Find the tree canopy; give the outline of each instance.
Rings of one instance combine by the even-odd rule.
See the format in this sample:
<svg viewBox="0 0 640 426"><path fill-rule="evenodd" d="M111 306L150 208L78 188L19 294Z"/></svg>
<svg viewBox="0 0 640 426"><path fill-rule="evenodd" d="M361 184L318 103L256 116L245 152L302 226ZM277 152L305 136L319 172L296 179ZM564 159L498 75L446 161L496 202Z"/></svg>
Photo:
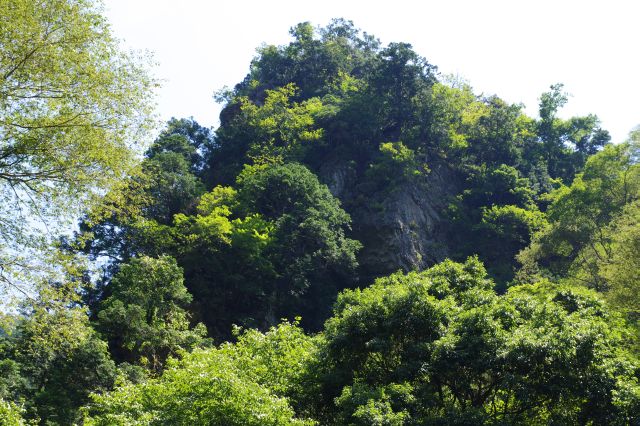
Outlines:
<svg viewBox="0 0 640 426"><path fill-rule="evenodd" d="M138 424L143 425L182 424L205 425L218 424L243 426L248 425L313 425L318 423L308 419L297 418L287 399L293 392L297 377L301 374L301 366L313 353L311 340L292 324L283 324L263 334L251 331L240 334L238 343L223 345L216 349L205 351L199 350L185 356L180 361L172 362L160 378L150 380L142 384L124 384L111 394L94 396L94 403L85 410L85 425L121 425Z"/></svg>
<svg viewBox="0 0 640 426"><path fill-rule="evenodd" d="M143 144L153 84L143 59L123 52L110 32L99 3L88 0L57 0L43 3L21 0L0 3L0 185L5 208L0 215L0 279L29 296L0 312L0 425L187 425L421 425L640 424L639 337L640 182L638 130L624 143L612 144L595 115L561 118L559 112L569 99L560 83L541 94L537 117L495 95L477 95L468 83L442 74L407 43L384 44L341 18L320 29L304 22L293 27L289 44L259 48L243 81L215 96L223 105L218 128L208 128L191 119L170 119L150 145ZM59 226L74 215L79 221L75 228Z"/></svg>
<svg viewBox="0 0 640 426"><path fill-rule="evenodd" d="M634 422L636 406L635 369L617 350L624 327L616 315L607 313L605 305L594 294L584 290L550 287L544 284L511 288L505 296L496 296L482 264L475 258L462 264L446 261L422 273L396 274L377 280L370 288L342 293L336 304L334 316L327 322L319 375L324 404L330 406L328 424L464 424L468 423L505 424L560 423L564 424ZM621 394L630 396L631 400L618 399Z"/></svg>
<svg viewBox="0 0 640 426"><path fill-rule="evenodd" d="M0 216L0 262L3 284L19 284L13 273L32 270L37 267L25 252L56 236L62 218L73 219L129 173L136 162L137 146L146 139L145 133L150 124L154 82L147 70L147 60L123 51L111 33L99 3L82 0L59 0L44 2L19 0L0 2L0 192L4 208Z"/></svg>

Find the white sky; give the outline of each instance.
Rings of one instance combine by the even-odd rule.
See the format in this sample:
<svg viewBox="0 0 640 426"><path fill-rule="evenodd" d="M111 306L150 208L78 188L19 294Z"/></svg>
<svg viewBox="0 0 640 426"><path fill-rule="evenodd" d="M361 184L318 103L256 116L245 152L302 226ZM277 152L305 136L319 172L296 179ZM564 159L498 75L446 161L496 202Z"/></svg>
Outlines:
<svg viewBox="0 0 640 426"><path fill-rule="evenodd" d="M224 86L233 86L245 76L256 49L263 43L280 45L289 42L288 28L305 20L324 27L334 16L350 19L361 29L380 38L383 43L406 42L444 74L457 74L469 81L477 93L496 94L510 102L526 104L529 115L536 115L539 95L553 83L562 82L572 96L560 116L594 113L600 117L603 127L610 131L614 142L622 141L631 129L640 123L640 57L639 52L640 2L633 0L578 1L568 0L542 0L366 1L242 0L230 1L180 0L105 0L107 13L117 37L124 39L127 48L152 50L159 65L155 73L165 81L158 94L158 111L162 119L193 116L201 125L217 126L220 107L213 101L212 94Z"/></svg>

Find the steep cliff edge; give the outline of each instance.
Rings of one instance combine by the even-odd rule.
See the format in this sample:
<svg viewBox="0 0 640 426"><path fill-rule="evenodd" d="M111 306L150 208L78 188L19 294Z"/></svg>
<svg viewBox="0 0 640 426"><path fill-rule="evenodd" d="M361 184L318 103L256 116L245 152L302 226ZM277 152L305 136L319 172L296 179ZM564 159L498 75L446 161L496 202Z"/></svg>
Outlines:
<svg viewBox="0 0 640 426"><path fill-rule="evenodd" d="M362 180L347 162L326 162L319 172L321 180L326 183L332 193L342 201L344 207L352 217L352 236L364 245L359 254L360 274L362 282L368 282L375 278L399 270L407 271L424 269L446 258L449 254L446 238L447 215L446 210L450 200L458 191L457 178L450 168L441 163L430 165L430 172L416 179L401 180L390 186L377 191L368 191Z"/></svg>

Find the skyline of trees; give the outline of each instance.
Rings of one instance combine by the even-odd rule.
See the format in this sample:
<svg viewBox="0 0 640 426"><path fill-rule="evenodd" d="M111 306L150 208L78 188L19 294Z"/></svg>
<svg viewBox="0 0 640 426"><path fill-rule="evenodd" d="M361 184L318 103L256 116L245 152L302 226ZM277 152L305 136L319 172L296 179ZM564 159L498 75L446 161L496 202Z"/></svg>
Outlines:
<svg viewBox="0 0 640 426"><path fill-rule="evenodd" d="M225 94L220 126L211 130L190 119L170 119L150 146L139 139L148 130L152 80L144 60L123 53L110 33L99 4L88 0L57 0L37 6L32 0L1 4L0 58L0 184L5 183L5 207L0 219L0 278L18 290L23 282L33 288L27 298L0 314L0 425L223 424L227 425L632 424L640 421L640 351L637 292L640 251L640 138L636 131L623 143L613 145L595 115L559 119L558 111L568 100L560 84L540 96L539 117L528 117L521 106L477 94L466 84L445 79L406 42L385 45L341 18L318 30L305 22L292 27L289 45L260 47L245 79ZM20 195L31 192L29 211L21 211ZM70 219L79 220L71 235L64 228ZM41 222L27 218L40 212Z"/></svg>

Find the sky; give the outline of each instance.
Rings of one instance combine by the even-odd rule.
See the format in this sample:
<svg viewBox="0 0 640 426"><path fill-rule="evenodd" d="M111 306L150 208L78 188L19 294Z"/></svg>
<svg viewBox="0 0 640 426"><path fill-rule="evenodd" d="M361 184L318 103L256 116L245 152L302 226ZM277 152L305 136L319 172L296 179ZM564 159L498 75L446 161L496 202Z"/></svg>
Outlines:
<svg viewBox="0 0 640 426"><path fill-rule="evenodd" d="M571 98L559 116L596 114L615 142L623 141L631 129L640 124L640 57L638 53L640 37L640 2L633 0L578 1L570 0L488 0L392 1L326 0L322 1L264 0L207 1L203 0L103 0L114 33L128 49L151 51L158 64L153 73L163 81L158 93L158 113L161 119L193 117L202 125L217 127L220 108L213 99L214 92L226 86L232 87L244 78L257 48L263 44L283 45L290 41L289 28L300 22L308 21L317 26L324 26L333 18L341 17L353 21L355 25L384 42L407 42L443 74L454 74L468 81L477 94L497 95L509 102L524 104L529 115L537 116L538 97L554 83L563 83Z"/></svg>

